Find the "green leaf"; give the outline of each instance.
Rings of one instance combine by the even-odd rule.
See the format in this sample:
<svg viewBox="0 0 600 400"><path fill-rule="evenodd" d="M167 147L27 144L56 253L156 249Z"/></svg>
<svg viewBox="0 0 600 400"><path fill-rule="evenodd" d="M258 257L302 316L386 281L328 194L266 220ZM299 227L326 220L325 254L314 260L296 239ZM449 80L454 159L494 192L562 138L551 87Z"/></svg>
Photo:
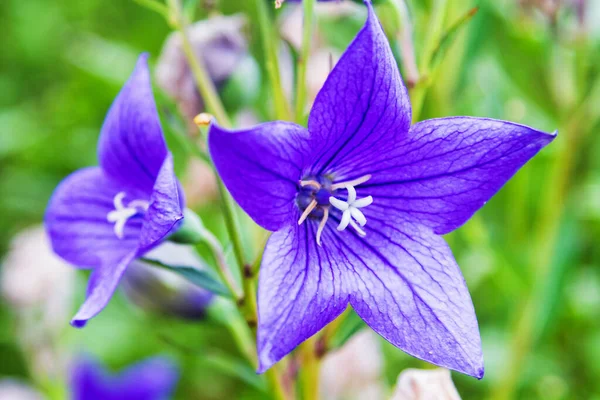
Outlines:
<svg viewBox="0 0 600 400"><path fill-rule="evenodd" d="M201 270L193 267L185 266L174 266L163 263L159 261L147 258L142 258L141 260L147 263L176 273L195 285L222 296L231 298L231 295L228 289L220 282L217 279L213 272L209 270Z"/></svg>
<svg viewBox="0 0 600 400"><path fill-rule="evenodd" d="M549 116L554 116L557 112L557 107L554 101L554 97L548 79L548 66L550 62L551 51L553 47L550 35L540 30L529 30L525 27L517 24L487 9L486 13L487 27L489 31L488 44L496 54L495 58L506 74L519 90Z"/></svg>
<svg viewBox="0 0 600 400"><path fill-rule="evenodd" d="M235 358L221 353L210 353L208 354L203 354L200 361L201 362L230 376L236 377L262 392L267 392L267 387L264 378L256 373L256 371L244 361Z"/></svg>
<svg viewBox="0 0 600 400"><path fill-rule="evenodd" d="M329 345L329 349L333 349L338 348L342 346L356 333L361 329L366 326L363 320L358 316L354 310L351 310L343 321L340 325L331 339Z"/></svg>
<svg viewBox="0 0 600 400"><path fill-rule="evenodd" d="M443 35L433 53L430 66L430 70L435 69L440 64L448 50L455 41L458 35L467 24L475 15L479 9L478 7L474 7L456 21Z"/></svg>
<svg viewBox="0 0 600 400"><path fill-rule="evenodd" d="M538 285L538 291L537 295L540 306L535 318L533 326L533 334L534 342L541 340L549 331L556 322L562 306L565 294L565 286L569 280L566 276L571 272L570 269L579 256L581 251L581 233L573 217L573 211L571 208L571 218L563 218L559 235L560 239L557 243L554 249L554 255L548 272L548 276L543 285Z"/></svg>

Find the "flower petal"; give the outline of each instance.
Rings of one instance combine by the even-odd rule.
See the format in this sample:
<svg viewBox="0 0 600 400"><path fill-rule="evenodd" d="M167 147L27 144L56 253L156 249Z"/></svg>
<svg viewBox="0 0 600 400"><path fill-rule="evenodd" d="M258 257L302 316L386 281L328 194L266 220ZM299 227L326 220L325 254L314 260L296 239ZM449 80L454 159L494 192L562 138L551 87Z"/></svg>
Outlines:
<svg viewBox="0 0 600 400"><path fill-rule="evenodd" d="M291 351L299 344L314 334L344 311L348 303L348 296L341 279L342 267L338 255L318 246L315 239L318 222L309 218L303 225L291 224L272 234L265 249L259 276L258 299L258 325L257 342L259 358L259 373L263 372ZM323 237L324 241L332 240L331 232L326 232Z"/></svg>
<svg viewBox="0 0 600 400"><path fill-rule="evenodd" d="M120 389L117 393L120 398L130 399L159 400L170 398L171 394L175 388L179 375L176 365L168 359L161 357L154 357L143 361L130 367L118 376L118 385Z"/></svg>
<svg viewBox="0 0 600 400"><path fill-rule="evenodd" d="M178 222L183 219L183 201L181 196L183 192L180 188L179 183L175 175L172 155L168 153L157 177L150 200L150 204L145 216L144 222L141 233L138 254L142 254L148 251L156 245L176 228Z"/></svg>
<svg viewBox="0 0 600 400"><path fill-rule="evenodd" d="M116 194L123 191L123 187L106 176L100 168L94 167L80 170L67 177L56 189L49 203L45 218L45 224L54 252L67 261L79 267L97 267L102 265L108 260L120 259L137 247L139 237L142 227L142 218L130 218L125 225L123 240L117 237L114 230L114 223L107 222L107 214L114 210L113 200ZM138 198L142 193L129 191L125 200Z"/></svg>
<svg viewBox="0 0 600 400"><path fill-rule="evenodd" d="M360 164L380 153L390 151L396 142L407 135L411 121L411 108L409 98L387 39L369 1L367 5L369 14L365 25L345 52L328 78L318 95L311 111L308 126L311 136L311 145L316 155L312 163L314 173L320 175L330 172L334 173L337 181L344 180L350 176L354 177L360 173Z"/></svg>
<svg viewBox="0 0 600 400"><path fill-rule="evenodd" d="M98 399L108 400L129 399L158 400L167 398L173 390L178 378L178 371L176 366L166 358L156 357L145 360L130 367L118 375L109 374L96 360L86 357L78 359L72 370L70 386L73 400Z"/></svg>
<svg viewBox="0 0 600 400"><path fill-rule="evenodd" d="M115 257L111 260L107 260L105 264L94 269L89 279L85 302L80 308L72 320L71 325L78 328L84 327L89 319L95 316L107 305L113 294L127 266L134 260L137 255L137 251L135 249L120 260Z"/></svg>
<svg viewBox="0 0 600 400"><path fill-rule="evenodd" d="M106 397L107 393L105 382L110 378L102 366L95 360L88 357L80 357L71 368L70 385L70 392L72 400L81 400L98 398L98 399Z"/></svg>
<svg viewBox="0 0 600 400"><path fill-rule="evenodd" d="M209 131L209 149L216 168L223 182L236 201L253 220L265 229L274 231L280 228L285 222L289 222L290 215L295 208L294 202L298 189L298 183L302 176L308 150L308 133L306 129L296 124L284 122L271 122L262 124L247 130L235 131L227 131L213 123Z"/></svg>
<svg viewBox="0 0 600 400"><path fill-rule="evenodd" d="M483 362L477 322L471 299L463 278L450 250L442 238L434 234L429 228L413 222L390 223L386 214L370 210L367 236L362 238L352 231L344 231L337 240L324 241L323 247L337 246L343 264L348 266L348 273L343 276L348 285L354 284L349 303L370 327L393 344L409 354L435 364L462 372L479 378L483 377Z"/></svg>
<svg viewBox="0 0 600 400"><path fill-rule="evenodd" d="M380 208L387 211L390 219L397 215L411 215L414 219L434 229L436 234L446 234L464 223L480 208L533 156L556 137L556 133L549 134L518 124L485 118L453 117L423 121L413 126L406 140L396 144L395 149L371 160L363 166L372 176L371 180L357 188L359 194L372 195L378 200L369 208Z"/></svg>
<svg viewBox="0 0 600 400"><path fill-rule="evenodd" d="M100 165L110 177L129 187L134 187L149 193L152 189L157 175L167 154L167 149L153 95L147 61L148 55L142 53L131 76L113 103L104 121L98 146L98 150Z"/></svg>

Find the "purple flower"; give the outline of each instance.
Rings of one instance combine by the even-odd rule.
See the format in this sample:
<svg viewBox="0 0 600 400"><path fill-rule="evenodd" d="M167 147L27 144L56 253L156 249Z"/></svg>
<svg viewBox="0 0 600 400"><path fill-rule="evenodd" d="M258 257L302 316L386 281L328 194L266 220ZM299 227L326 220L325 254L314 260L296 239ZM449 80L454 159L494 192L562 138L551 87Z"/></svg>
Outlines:
<svg viewBox="0 0 600 400"><path fill-rule="evenodd" d="M71 376L71 392L73 400L163 400L169 398L175 387L178 379L178 371L176 366L166 358L155 357L134 365L117 375L108 374L101 365L90 359L80 359L74 367Z"/></svg>
<svg viewBox="0 0 600 400"><path fill-rule="evenodd" d="M258 330L259 372L263 372L336 317L350 304L365 322L388 341L415 357L480 378L483 374L482 350L475 313L465 282L447 244L440 235L450 232L468 220L519 168L556 137L522 125L484 118L458 117L427 120L411 126L411 104L388 43L369 1L365 1L369 14L365 25L337 64L316 99L306 128L287 122L269 122L244 131L227 131L214 124L209 131L209 148L219 174L238 204L263 228L274 231L265 249L260 273L258 295L259 319Z"/></svg>
<svg viewBox="0 0 600 400"><path fill-rule="evenodd" d="M184 199L173 170L172 156L167 149L153 97L146 55L141 55L134 71L109 110L102 129L98 146L99 167L84 168L70 175L56 189L51 199L46 213L45 222L54 251L67 261L81 268L92 268L86 300L70 323L76 327L81 327L104 308L110 299L120 279L130 262L153 248L166 237L183 217Z"/></svg>

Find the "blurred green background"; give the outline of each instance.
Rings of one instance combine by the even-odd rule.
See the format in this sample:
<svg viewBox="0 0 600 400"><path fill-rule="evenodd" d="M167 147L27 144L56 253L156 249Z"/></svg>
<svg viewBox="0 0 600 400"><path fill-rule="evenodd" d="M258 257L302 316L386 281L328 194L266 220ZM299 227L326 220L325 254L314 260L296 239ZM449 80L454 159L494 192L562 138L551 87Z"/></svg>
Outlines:
<svg viewBox="0 0 600 400"><path fill-rule="evenodd" d="M417 86L424 98L420 119L458 115L490 117L518 122L547 131L559 130L559 138L530 162L468 224L447 236L472 294L481 329L487 376L481 381L454 373L455 384L464 399L600 399L600 248L596 245L600 230L600 2L593 0L449 0L444 25L448 29L477 5L479 12L461 26L437 54L436 65ZM4 258L14 236L27 227L40 224L47 201L57 183L73 170L96 163L96 143L105 112L131 71L138 53L148 51L154 63L170 30L162 17L130 0L3 0L0 4L0 236L0 259ZM183 372L176 395L182 399L264 398L258 382L244 370L228 373L214 365L220 354L239 357L227 330L209 321L190 323L142 312L117 293L105 311L82 331L65 326L47 344L60 354L93 353L111 368L119 368L153 354L168 354L179 362ZM26 325L21 310L4 299L0 305L0 377L18 378L34 386L50 398L66 397L65 367L50 357L51 373L40 372L33 364L42 349L28 344L26 332L36 331L44 338L44 324ZM339 55L364 22L364 9L338 15L329 8L318 12L319 45ZM418 66L439 0L408 0ZM188 1L185 8L194 20L219 13L243 12L254 22L253 1L239 0ZM427 366L382 341L385 384L391 388L403 368ZM260 120L273 116L264 101L269 86L255 74L256 91L244 107ZM398 25L384 3L378 10L406 78L407 62L396 34ZM186 130L180 122L165 122L169 141L172 145L182 175L188 158L173 136ZM256 23L244 30L254 57L266 77ZM86 275L76 275L73 299L68 303L68 315L75 311L84 295ZM222 230L214 205L204 203L197 207L210 226ZM271 14L279 20L292 10L289 6ZM237 87L229 85L229 97L238 99ZM165 107L172 106L166 95L158 95Z"/></svg>

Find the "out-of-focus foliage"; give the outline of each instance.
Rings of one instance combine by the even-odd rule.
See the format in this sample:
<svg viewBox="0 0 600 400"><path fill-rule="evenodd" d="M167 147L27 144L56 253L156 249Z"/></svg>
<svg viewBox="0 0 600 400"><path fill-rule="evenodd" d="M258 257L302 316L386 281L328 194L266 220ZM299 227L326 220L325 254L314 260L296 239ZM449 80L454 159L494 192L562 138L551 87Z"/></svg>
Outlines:
<svg viewBox="0 0 600 400"><path fill-rule="evenodd" d="M420 119L457 115L470 115L510 120L548 131L559 130L559 138L523 169L470 222L447 237L470 288L481 329L487 374L482 381L452 374L462 398L600 399L600 247L596 246L600 231L600 2L593 0L538 1L534 0L449 0L445 24L447 28L477 5L478 13L460 29L431 78ZM45 206L56 184L72 170L96 163L96 142L106 110L130 72L139 53L147 50L155 61L170 28L159 15L130 0L3 0L0 4L0 197L0 259L4 257L15 233L42 221ZM104 312L82 331L65 325L54 344L66 354L93 353L114 369L153 354L167 353L179 362L183 373L176 395L182 399L263 398L264 380L255 376L242 361L228 332L208 314L208 321L185 322L143 313L117 294ZM12 376L29 382L51 398L62 399L66 390L63 364L47 377L33 369L32 350L23 345L20 311L6 301L0 303L0 377ZM318 13L319 44L339 56L360 27L365 16L360 11L339 15ZM246 85L239 75L234 83L225 87L227 99L255 99L235 120L242 121L247 110L260 120L271 116L268 84ZM175 135L186 134L186 125L166 95L158 95L168 140L176 155L178 172L185 173L188 156ZM185 2L189 18L199 20L214 12L247 13L249 21L256 21L251 1L230 0ZM431 13L438 0L409 0L417 64L426 39ZM425 365L382 341L385 357L386 384L391 387L402 369ZM197 207L207 226L222 236L224 231L217 207L209 202ZM255 60L266 77L266 69L256 24L250 23L245 30ZM83 297L86 278L83 272L78 275L72 312ZM273 18L284 19L292 6L271 13ZM399 48L395 48L403 72L407 72ZM393 22L383 18L388 33ZM348 325L348 335L357 328ZM249 96L248 87L258 90Z"/></svg>

